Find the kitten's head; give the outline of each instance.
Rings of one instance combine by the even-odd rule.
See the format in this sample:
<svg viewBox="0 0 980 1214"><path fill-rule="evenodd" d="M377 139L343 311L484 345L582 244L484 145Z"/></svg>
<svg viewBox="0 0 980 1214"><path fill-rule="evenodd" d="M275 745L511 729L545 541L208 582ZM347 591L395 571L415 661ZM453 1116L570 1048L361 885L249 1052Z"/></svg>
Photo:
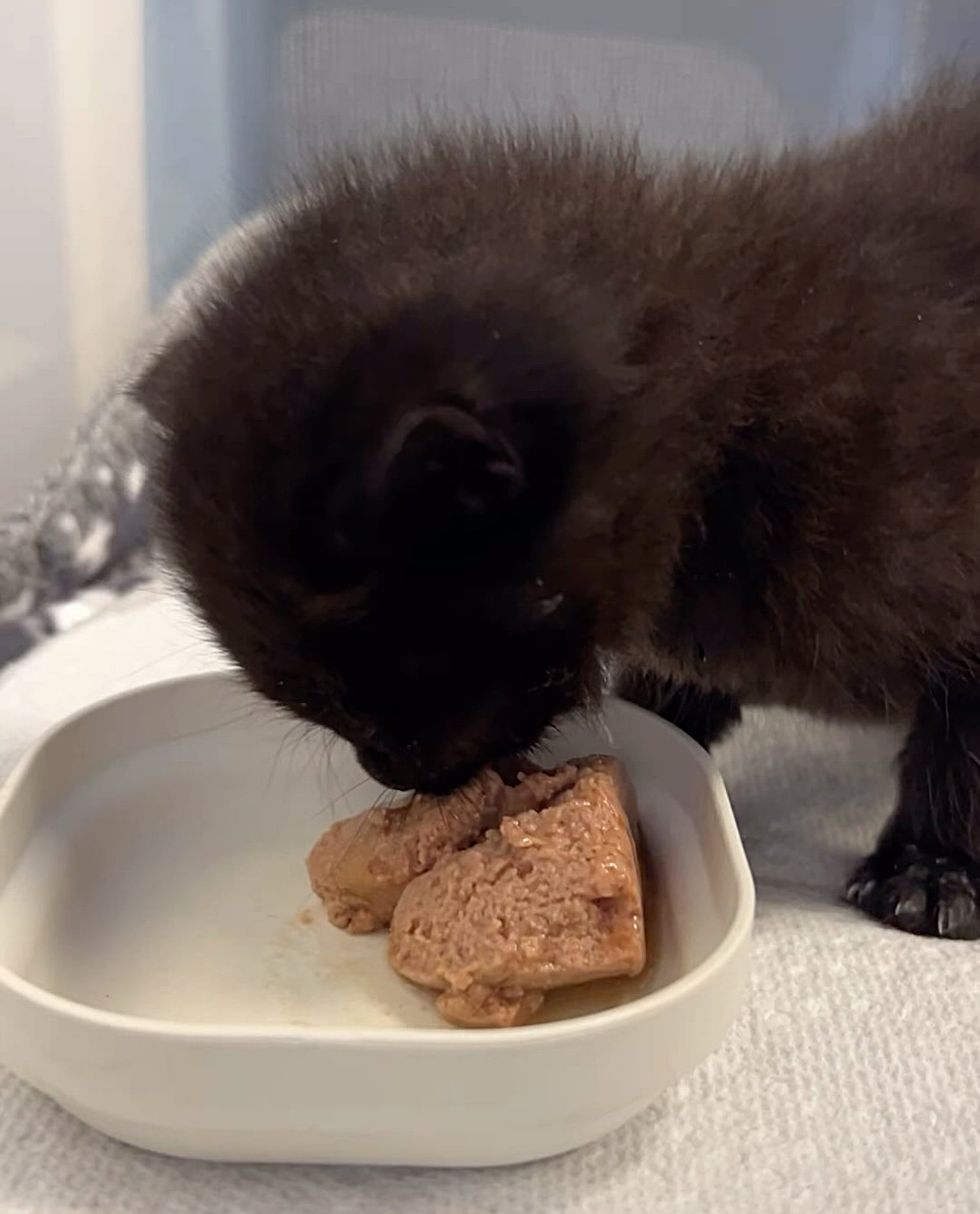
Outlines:
<svg viewBox="0 0 980 1214"><path fill-rule="evenodd" d="M354 303L349 288L308 271L304 282L282 263L228 285L157 358L136 389L161 425L163 441L158 480L166 532L191 596L257 691L295 713L352 741L366 770L390 786L438 790L454 786L485 762L533 746L556 717L590 700L599 689L594 603L561 540L562 518L584 477L587 437L614 391L602 365L608 357L601 317L583 326L582 301L553 285L545 292L470 275L465 288L408 274L382 290L363 280Z"/></svg>

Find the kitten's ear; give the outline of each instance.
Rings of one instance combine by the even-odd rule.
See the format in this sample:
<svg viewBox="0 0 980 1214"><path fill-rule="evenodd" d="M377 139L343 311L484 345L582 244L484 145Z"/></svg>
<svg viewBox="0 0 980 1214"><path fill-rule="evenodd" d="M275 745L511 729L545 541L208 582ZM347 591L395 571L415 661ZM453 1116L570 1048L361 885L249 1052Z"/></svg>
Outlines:
<svg viewBox="0 0 980 1214"><path fill-rule="evenodd" d="M477 517L486 517L520 497L525 487L524 464L519 452L505 435L461 407L452 404L420 408L405 416L387 437L372 468L370 487L384 505L396 508L401 503L424 504L443 510L457 507Z"/></svg>

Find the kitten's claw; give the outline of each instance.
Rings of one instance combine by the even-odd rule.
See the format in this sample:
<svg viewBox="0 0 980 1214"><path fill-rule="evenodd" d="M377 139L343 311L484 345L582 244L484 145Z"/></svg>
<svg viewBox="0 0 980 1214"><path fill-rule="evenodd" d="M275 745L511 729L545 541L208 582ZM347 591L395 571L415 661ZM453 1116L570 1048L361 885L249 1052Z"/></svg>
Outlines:
<svg viewBox="0 0 980 1214"><path fill-rule="evenodd" d="M845 899L882 923L916 934L954 939L980 939L980 864L962 855L927 852L914 845L886 846L865 859L853 873L845 891Z"/></svg>

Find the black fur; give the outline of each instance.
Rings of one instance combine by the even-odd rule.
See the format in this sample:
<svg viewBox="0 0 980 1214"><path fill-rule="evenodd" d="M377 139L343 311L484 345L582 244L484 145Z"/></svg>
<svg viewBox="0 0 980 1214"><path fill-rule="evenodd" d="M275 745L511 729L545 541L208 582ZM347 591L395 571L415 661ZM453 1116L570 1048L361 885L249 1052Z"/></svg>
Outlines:
<svg viewBox="0 0 980 1214"><path fill-rule="evenodd" d="M260 693L352 740L369 771L391 785L446 789L489 760L533 746L556 716L594 703L609 658L627 672L623 689L709 745L737 720L741 703L785 704L833 716L909 721L898 810L878 852L854 878L849 897L877 917L917 932L977 935L980 894L980 660L980 88L948 79L860 134L820 148L717 165L644 163L632 146L566 132L436 134L333 167L275 212L246 260L229 268L186 330L169 341L137 387L164 435L157 477L166 532L192 598Z"/></svg>

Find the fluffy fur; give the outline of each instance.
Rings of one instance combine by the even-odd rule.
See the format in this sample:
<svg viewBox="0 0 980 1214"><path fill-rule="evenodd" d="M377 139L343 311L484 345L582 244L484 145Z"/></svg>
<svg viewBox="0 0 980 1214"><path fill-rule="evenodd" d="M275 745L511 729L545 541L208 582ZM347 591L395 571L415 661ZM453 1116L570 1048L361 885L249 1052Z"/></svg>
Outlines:
<svg viewBox="0 0 980 1214"><path fill-rule="evenodd" d="M167 532L193 599L259 692L354 741L367 768L392 785L446 788L489 759L533 745L553 718L596 697L606 657L624 669L624 690L710 745L749 703L780 703L835 716L908 720L899 808L880 849L853 878L849 896L876 916L917 932L980 935L980 479L980 87L947 80L857 135L824 147L716 163L648 164L632 146L565 131L436 133L330 167L275 212L248 260L230 268L191 326L162 350L137 388L165 435L158 477Z"/></svg>

